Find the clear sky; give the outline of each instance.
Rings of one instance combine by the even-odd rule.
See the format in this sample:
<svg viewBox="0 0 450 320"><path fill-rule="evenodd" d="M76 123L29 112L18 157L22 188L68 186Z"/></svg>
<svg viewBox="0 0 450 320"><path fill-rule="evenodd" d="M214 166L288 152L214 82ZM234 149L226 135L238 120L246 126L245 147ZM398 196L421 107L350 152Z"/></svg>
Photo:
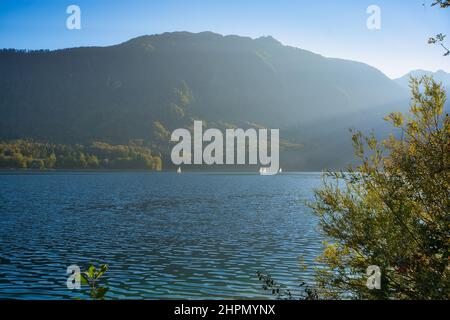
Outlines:
<svg viewBox="0 0 450 320"><path fill-rule="evenodd" d="M168 31L211 31L223 34L233 34L255 37L271 35L285 44L302 48L327 56L361 61L376 67L391 77L398 77L414 69L423 69L433 71L440 69L450 72L450 57L442 57L443 52L440 48L427 45L428 38L440 32L447 33L450 41L450 9L430 8L431 0L269 0L126 0L122 1L102 0L0 0L0 48L41 49L52 49L68 47L117 44L139 35L160 33ZM66 25L66 8L73 3L81 8L81 30L67 30ZM378 5L381 10L381 30L369 30L365 23L369 16L366 12L368 5Z"/></svg>

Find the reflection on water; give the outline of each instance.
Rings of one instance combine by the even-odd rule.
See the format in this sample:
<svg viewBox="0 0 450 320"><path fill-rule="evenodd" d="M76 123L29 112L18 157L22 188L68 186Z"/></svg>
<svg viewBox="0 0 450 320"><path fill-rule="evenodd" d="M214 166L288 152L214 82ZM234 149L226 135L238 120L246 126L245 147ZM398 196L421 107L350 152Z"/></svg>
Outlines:
<svg viewBox="0 0 450 320"><path fill-rule="evenodd" d="M66 267L73 264L85 267L92 263L96 264L107 263L110 267L108 274L109 298L145 298L149 299L178 298L268 298L256 276L256 270L270 272L276 280L295 287L299 272L299 255L303 256L306 263L311 264L320 251L322 239L317 232L317 220L303 204L303 200L311 199L312 189L320 184L319 174L301 174L272 176L217 174L127 173L60 173L0 174L0 298L54 299L79 297L80 293L69 291L66 287Z"/></svg>

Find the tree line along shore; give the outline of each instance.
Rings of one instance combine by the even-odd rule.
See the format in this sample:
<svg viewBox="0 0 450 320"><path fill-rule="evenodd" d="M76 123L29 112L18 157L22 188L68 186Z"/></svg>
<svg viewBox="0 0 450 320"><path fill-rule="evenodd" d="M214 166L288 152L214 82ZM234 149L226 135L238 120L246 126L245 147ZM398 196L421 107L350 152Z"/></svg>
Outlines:
<svg viewBox="0 0 450 320"><path fill-rule="evenodd" d="M133 141L126 144L114 145L103 142L94 142L87 144L57 144L45 142L39 142L31 140L14 140L0 142L0 168L5 169L38 169L42 170L49 169L110 169L151 170L158 171L162 170L162 163L161 154L153 153L150 148L143 146L142 142L138 141Z"/></svg>

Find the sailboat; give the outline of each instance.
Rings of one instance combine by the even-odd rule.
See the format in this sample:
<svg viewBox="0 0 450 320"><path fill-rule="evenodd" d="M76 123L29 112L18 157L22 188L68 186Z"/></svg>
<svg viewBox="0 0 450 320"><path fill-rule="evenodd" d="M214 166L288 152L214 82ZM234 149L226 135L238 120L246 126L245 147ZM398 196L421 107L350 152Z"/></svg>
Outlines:
<svg viewBox="0 0 450 320"><path fill-rule="evenodd" d="M260 174L263 175L267 173L267 169L265 168L260 168L259 171Z"/></svg>
<svg viewBox="0 0 450 320"><path fill-rule="evenodd" d="M178 167L177 172L177 174L181 174L181 167Z"/></svg>
<svg viewBox="0 0 450 320"><path fill-rule="evenodd" d="M282 169L283 168L279 168L279 173L282 173L283 172Z"/></svg>

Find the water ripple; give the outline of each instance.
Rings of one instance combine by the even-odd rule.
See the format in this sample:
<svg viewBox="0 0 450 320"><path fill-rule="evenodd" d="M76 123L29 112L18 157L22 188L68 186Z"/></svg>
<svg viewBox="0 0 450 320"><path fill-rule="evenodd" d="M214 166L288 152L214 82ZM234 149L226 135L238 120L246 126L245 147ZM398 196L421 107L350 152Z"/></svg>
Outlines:
<svg viewBox="0 0 450 320"><path fill-rule="evenodd" d="M268 298L256 276L256 271L265 270L282 283L295 286L300 270L298 257L303 256L306 264L312 264L320 251L322 238L316 231L317 221L301 201L311 199L312 189L320 183L318 175L285 175L273 177L246 175L111 173L105 174L50 173L20 175L0 174L0 298L41 299L68 299L80 297L81 293L66 289L66 267L73 264L85 267L92 263L109 263L107 283L110 288L107 298L181 299Z"/></svg>

